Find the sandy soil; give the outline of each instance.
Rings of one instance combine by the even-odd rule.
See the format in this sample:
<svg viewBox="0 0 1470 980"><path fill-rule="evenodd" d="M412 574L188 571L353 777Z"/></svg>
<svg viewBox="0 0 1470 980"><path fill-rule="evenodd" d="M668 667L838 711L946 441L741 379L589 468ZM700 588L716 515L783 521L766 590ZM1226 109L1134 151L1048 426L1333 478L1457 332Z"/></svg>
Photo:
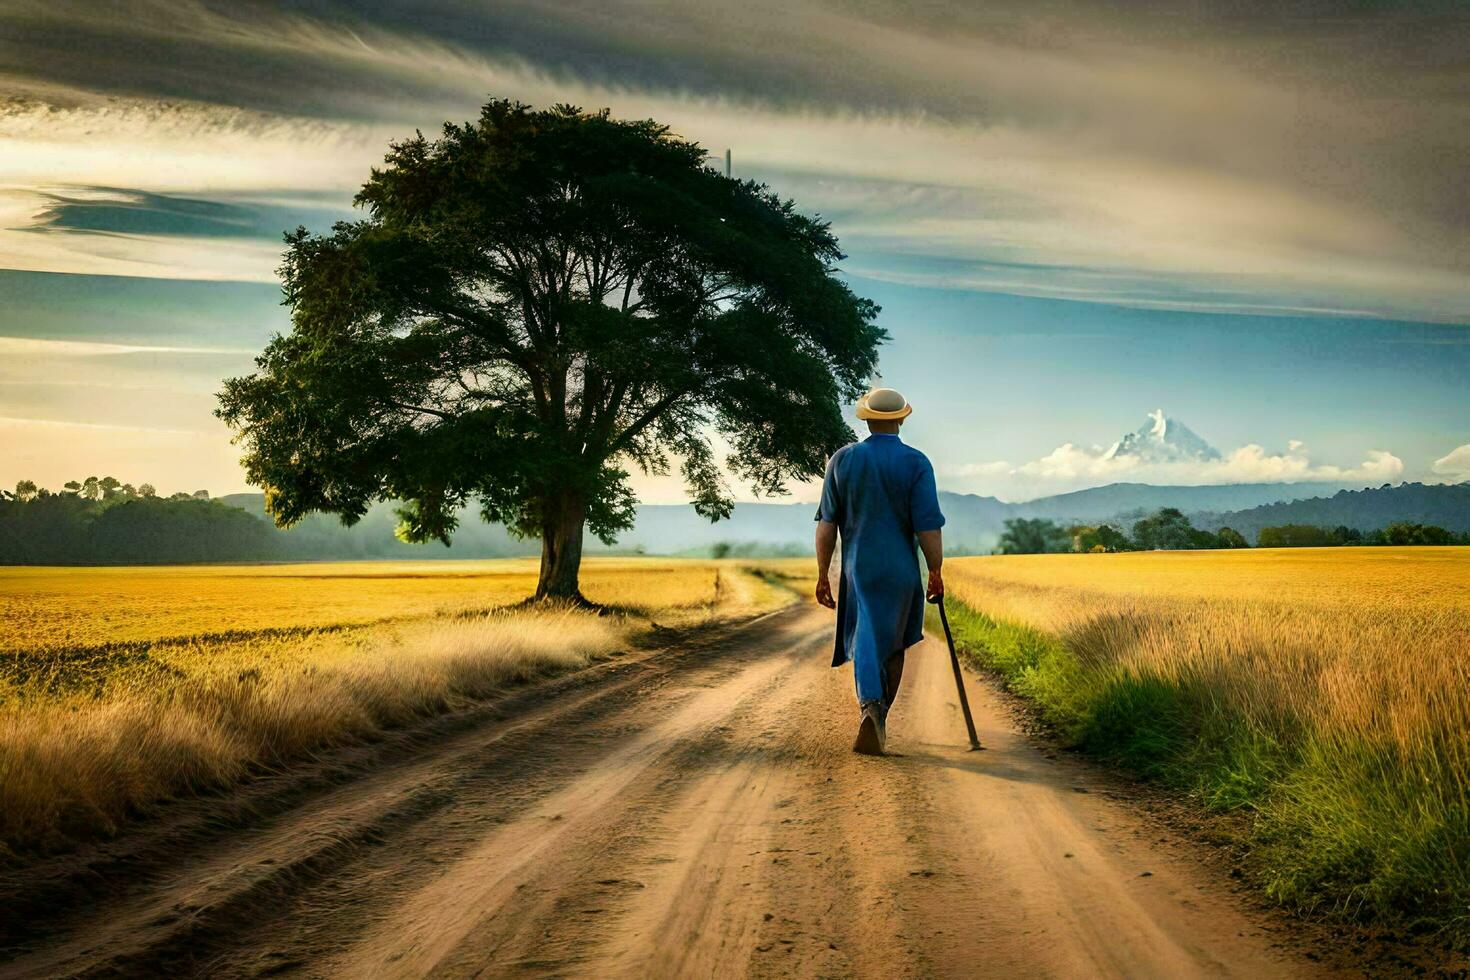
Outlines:
<svg viewBox="0 0 1470 980"><path fill-rule="evenodd" d="M1300 954L1280 919L1247 908L1186 843L1101 787L1097 772L1019 734L998 695L971 677L969 695L987 752L969 753L943 643L929 640L910 653L903 691L890 723L889 758L852 755L856 716L849 671L827 668L831 614L805 604L740 625L679 638L666 649L635 655L371 751L237 807L228 821L200 809L125 858L98 859L75 913L27 923L0 953L0 976L143 974L362 976L1041 976L1074 977L1308 976L1326 971Z"/></svg>

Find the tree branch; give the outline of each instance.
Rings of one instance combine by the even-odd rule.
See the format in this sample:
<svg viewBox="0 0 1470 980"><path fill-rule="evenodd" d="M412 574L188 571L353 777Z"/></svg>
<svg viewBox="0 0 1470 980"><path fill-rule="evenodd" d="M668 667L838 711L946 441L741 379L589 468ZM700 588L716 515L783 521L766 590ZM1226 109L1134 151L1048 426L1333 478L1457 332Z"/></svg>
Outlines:
<svg viewBox="0 0 1470 980"><path fill-rule="evenodd" d="M447 421L455 419L459 416L436 409L400 402L388 398L385 403L392 407L408 411L412 411L435 416Z"/></svg>
<svg viewBox="0 0 1470 980"><path fill-rule="evenodd" d="M616 438L609 448L607 455L610 457L626 449L637 436L651 424L679 398L689 393L689 389L680 389L665 395L646 410Z"/></svg>

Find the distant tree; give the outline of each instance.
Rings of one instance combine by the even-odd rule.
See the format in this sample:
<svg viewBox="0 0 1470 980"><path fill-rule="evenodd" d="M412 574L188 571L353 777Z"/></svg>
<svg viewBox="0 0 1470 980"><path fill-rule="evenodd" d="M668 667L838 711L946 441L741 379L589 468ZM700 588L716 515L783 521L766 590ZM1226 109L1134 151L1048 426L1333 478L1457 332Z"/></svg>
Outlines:
<svg viewBox="0 0 1470 980"><path fill-rule="evenodd" d="M249 481L266 489L269 512L285 527L318 510L354 523L376 500L400 500L405 540L449 542L461 505L475 498L485 518L543 542L537 597L577 598L584 528L610 544L635 516L628 466L663 474L677 457L696 511L711 520L730 516L733 505L709 439L716 432L733 448L725 465L763 494L779 493L790 480L820 476L828 455L852 438L840 405L861 393L885 333L873 323L879 308L849 291L835 268L842 255L831 230L755 183L732 180L705 165L705 150L652 121L628 122L566 106L543 111L495 100L474 123L445 126L440 140L417 136L395 145L355 199L369 217L335 226L330 236L290 233L282 274L294 332L270 342L253 375L225 382L219 413L237 432Z"/></svg>
<svg viewBox="0 0 1470 980"><path fill-rule="evenodd" d="M210 500L210 494L208 490L204 489L193 491L192 498L200 500Z"/></svg>
<svg viewBox="0 0 1470 980"><path fill-rule="evenodd" d="M84 498L90 500L100 500L102 495L99 478L95 476L88 476L81 484L80 495Z"/></svg>
<svg viewBox="0 0 1470 980"><path fill-rule="evenodd" d="M150 483L143 483L138 488L138 495L143 498L153 498L157 496L156 488Z"/></svg>
<svg viewBox="0 0 1470 980"><path fill-rule="evenodd" d="M1338 525L1331 533L1332 543L1339 545L1350 545L1362 543L1363 538L1362 531L1343 525Z"/></svg>
<svg viewBox="0 0 1470 980"><path fill-rule="evenodd" d="M1015 518L1004 521L1004 530L999 539L999 551L1003 554L1021 554L1058 553L1070 550L1073 538L1067 529L1049 520Z"/></svg>
<svg viewBox="0 0 1470 980"><path fill-rule="evenodd" d="M1223 549L1228 547L1217 533L1202 529L1191 529L1190 536L1190 548L1198 550L1214 550Z"/></svg>
<svg viewBox="0 0 1470 980"><path fill-rule="evenodd" d="M711 556L716 559L724 559L730 555L732 548L729 542L721 541L714 544L711 548Z"/></svg>
<svg viewBox="0 0 1470 980"><path fill-rule="evenodd" d="M74 480L68 481L63 485L65 491L78 496L82 491L83 487L82 484Z"/></svg>
<svg viewBox="0 0 1470 980"><path fill-rule="evenodd" d="M1134 550L1134 545L1130 538L1120 530L1109 524L1098 525L1096 531L1098 540L1108 552L1120 552Z"/></svg>
<svg viewBox="0 0 1470 980"><path fill-rule="evenodd" d="M1108 524L1094 526L1080 525L1070 529L1073 541L1072 550L1081 553L1100 553L1132 550L1132 542L1119 530Z"/></svg>
<svg viewBox="0 0 1470 980"><path fill-rule="evenodd" d="M28 479L19 480L16 485L14 493L14 498L21 502L28 502L36 497L38 492L37 484L33 481Z"/></svg>
<svg viewBox="0 0 1470 980"><path fill-rule="evenodd" d="M1427 545L1447 545L1456 543L1456 537L1445 528L1432 525L1420 525L1416 543Z"/></svg>
<svg viewBox="0 0 1470 980"><path fill-rule="evenodd" d="M1279 526L1262 528L1258 535L1258 546L1265 548L1304 547L1324 547L1336 544L1329 529L1312 525L1289 524Z"/></svg>
<svg viewBox="0 0 1470 980"><path fill-rule="evenodd" d="M1456 536L1443 527L1405 522L1394 522L1384 528L1385 543L1389 545L1446 545L1456 543Z"/></svg>
<svg viewBox="0 0 1470 980"><path fill-rule="evenodd" d="M1222 527L1216 534L1220 547L1228 549L1249 548L1249 543L1242 534L1229 527Z"/></svg>
<svg viewBox="0 0 1470 980"><path fill-rule="evenodd" d="M1139 550L1187 550L1202 547L1213 547L1214 543L1211 536L1202 537L1178 508L1164 508L1135 523L1132 530L1132 539Z"/></svg>
<svg viewBox="0 0 1470 980"><path fill-rule="evenodd" d="M107 476L100 479L97 484L99 493L102 500L110 500L117 496L123 484L118 480L111 476Z"/></svg>
<svg viewBox="0 0 1470 980"><path fill-rule="evenodd" d="M71 493L54 495L38 488L35 494L24 500L16 498L0 504L0 564L68 564L85 558L85 538L88 525L99 505Z"/></svg>

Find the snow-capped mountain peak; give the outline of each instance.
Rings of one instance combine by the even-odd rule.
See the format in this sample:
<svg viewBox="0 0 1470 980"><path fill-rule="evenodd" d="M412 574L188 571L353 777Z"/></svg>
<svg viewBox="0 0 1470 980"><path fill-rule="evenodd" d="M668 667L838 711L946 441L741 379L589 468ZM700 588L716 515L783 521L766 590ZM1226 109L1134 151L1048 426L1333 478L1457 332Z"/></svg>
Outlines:
<svg viewBox="0 0 1470 980"><path fill-rule="evenodd" d="M1107 451L1104 458L1109 459L1125 457L1134 458L1147 463L1219 460L1222 454L1182 423L1165 415L1162 408L1147 414L1148 421L1136 431L1127 434Z"/></svg>

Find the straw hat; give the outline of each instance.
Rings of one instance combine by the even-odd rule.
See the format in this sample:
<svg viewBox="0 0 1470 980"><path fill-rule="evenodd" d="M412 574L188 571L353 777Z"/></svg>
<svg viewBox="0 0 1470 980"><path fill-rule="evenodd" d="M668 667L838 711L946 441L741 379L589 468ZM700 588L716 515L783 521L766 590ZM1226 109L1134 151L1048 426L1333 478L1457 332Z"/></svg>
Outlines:
<svg viewBox="0 0 1470 980"><path fill-rule="evenodd" d="M856 412L858 418L865 420L897 420L905 418L912 412L912 407L900 392L890 388L877 388L870 391L859 399Z"/></svg>

